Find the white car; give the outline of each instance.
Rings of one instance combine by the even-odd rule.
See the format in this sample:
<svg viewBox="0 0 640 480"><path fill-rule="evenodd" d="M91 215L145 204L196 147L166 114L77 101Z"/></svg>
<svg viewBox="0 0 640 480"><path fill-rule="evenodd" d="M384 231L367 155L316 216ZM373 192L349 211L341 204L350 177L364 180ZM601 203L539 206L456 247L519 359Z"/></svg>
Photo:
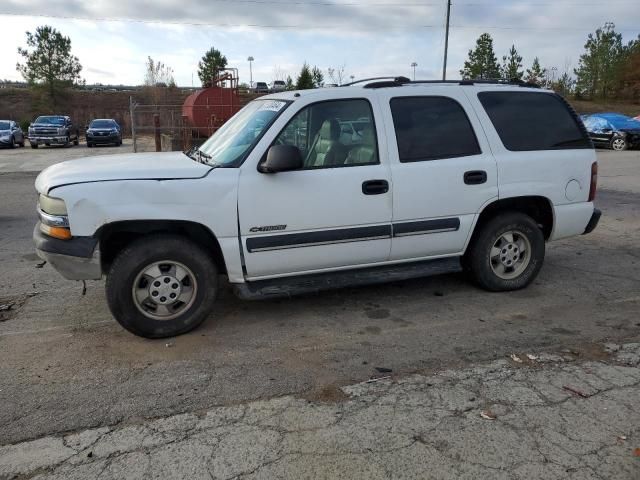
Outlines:
<svg viewBox="0 0 640 480"><path fill-rule="evenodd" d="M250 102L198 149L187 155L180 152L112 155L99 161L71 160L47 168L36 178L40 220L33 232L37 253L68 279L106 279L106 297L113 316L125 329L145 337L173 336L193 329L215 310L219 274L224 274L241 298L264 298L350 285L390 281L468 269L479 286L491 291L506 291L526 287L540 272L547 242L593 231L601 215L593 203L596 190L597 168L595 151L580 120L560 95L519 84L495 84L479 82L413 82L403 77L345 87L276 93ZM347 146L341 142L341 125L357 122L363 127Z"/></svg>
<svg viewBox="0 0 640 480"><path fill-rule="evenodd" d="M278 92L286 90L286 84L284 81L280 80L276 80L271 83L270 90L273 92Z"/></svg>

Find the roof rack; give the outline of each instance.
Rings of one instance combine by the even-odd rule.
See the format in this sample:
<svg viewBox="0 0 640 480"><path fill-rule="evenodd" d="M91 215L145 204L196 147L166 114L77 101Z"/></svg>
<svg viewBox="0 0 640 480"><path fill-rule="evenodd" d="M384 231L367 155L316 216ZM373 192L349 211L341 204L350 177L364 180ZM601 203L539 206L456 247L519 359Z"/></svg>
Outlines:
<svg viewBox="0 0 640 480"><path fill-rule="evenodd" d="M410 80L408 77L399 76L395 77L377 77L358 80L342 86L349 86L365 82L371 82L365 84L363 88L376 88L395 87L410 84L456 84L465 86L479 84L488 84L511 85L532 88L541 88L537 84L517 79L506 80L502 79L472 79L450 80Z"/></svg>

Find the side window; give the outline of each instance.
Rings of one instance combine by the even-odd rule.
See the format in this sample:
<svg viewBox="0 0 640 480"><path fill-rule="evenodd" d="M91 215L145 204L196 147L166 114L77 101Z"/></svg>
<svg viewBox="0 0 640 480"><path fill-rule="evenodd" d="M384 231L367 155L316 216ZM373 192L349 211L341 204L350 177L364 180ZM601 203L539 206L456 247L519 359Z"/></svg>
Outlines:
<svg viewBox="0 0 640 480"><path fill-rule="evenodd" d="M562 99L554 94L539 92L516 92L512 91L500 92L479 92L478 97L490 118L505 147L511 151L523 151L592 148L590 140L579 124L577 119Z"/></svg>
<svg viewBox="0 0 640 480"><path fill-rule="evenodd" d="M333 168L347 166L370 165L379 163L378 153L373 114L369 101L362 99L351 99L321 102L310 105L298 112L277 137L274 144L283 144L296 146L302 153L305 169L324 168Z"/></svg>
<svg viewBox="0 0 640 480"><path fill-rule="evenodd" d="M390 104L398 146L399 158L402 163L442 159L476 155L481 153L477 139L466 113L458 102L448 97L434 97L398 97L391 99Z"/></svg>

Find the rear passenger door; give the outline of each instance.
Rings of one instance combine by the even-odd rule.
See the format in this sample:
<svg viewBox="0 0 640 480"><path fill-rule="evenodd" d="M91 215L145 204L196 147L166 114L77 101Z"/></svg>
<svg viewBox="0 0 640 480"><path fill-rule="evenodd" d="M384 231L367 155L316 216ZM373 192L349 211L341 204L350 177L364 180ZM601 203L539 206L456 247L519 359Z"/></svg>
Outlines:
<svg viewBox="0 0 640 480"><path fill-rule="evenodd" d="M390 89L383 93L385 97L382 101L388 105L386 123L389 130L389 154L393 184L393 231L391 260L415 259L460 254L464 250L477 214L484 206L498 195L496 165L479 122L468 101L458 86L430 87L427 94L415 95L418 88Z"/></svg>

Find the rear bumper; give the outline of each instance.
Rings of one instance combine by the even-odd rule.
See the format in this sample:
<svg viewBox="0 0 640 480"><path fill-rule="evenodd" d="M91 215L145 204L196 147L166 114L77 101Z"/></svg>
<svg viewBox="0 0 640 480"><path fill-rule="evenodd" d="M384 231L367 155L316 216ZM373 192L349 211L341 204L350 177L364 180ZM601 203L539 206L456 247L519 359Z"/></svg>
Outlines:
<svg viewBox="0 0 640 480"><path fill-rule="evenodd" d="M594 208L592 215L583 233L584 234L588 234L592 232L597 226L601 216L601 212L598 208Z"/></svg>
<svg viewBox="0 0 640 480"><path fill-rule="evenodd" d="M77 237L67 240L61 240L45 235L40 228L40 221L34 227L33 238L37 255L49 263L65 278L71 280L83 280L100 279L102 275L100 255L97 239L92 237Z"/></svg>

